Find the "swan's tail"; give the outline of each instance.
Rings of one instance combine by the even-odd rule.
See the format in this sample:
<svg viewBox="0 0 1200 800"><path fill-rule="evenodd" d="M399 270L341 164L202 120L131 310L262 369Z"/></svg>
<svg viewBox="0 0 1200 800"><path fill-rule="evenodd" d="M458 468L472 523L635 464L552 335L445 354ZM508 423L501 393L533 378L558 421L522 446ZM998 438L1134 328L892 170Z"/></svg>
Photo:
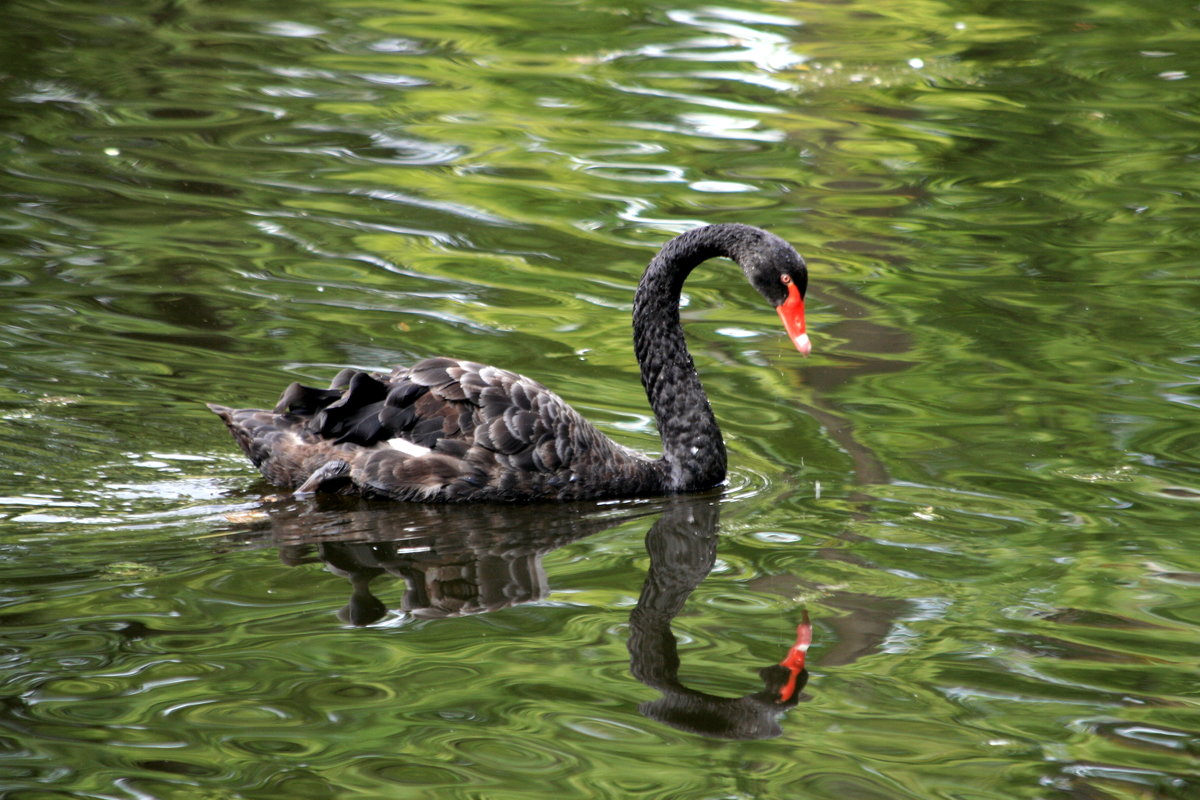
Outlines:
<svg viewBox="0 0 1200 800"><path fill-rule="evenodd" d="M273 414L265 411L252 409L238 410L214 403L206 403L207 407L221 418L243 451L257 467L261 467L266 455L263 445L264 440L274 431L278 430Z"/></svg>
<svg viewBox="0 0 1200 800"><path fill-rule="evenodd" d="M244 453L269 481L284 488L294 488L304 482L318 465L329 459L328 449L303 432L303 421L297 418L257 409L232 409L222 405L209 403L208 408L221 418Z"/></svg>

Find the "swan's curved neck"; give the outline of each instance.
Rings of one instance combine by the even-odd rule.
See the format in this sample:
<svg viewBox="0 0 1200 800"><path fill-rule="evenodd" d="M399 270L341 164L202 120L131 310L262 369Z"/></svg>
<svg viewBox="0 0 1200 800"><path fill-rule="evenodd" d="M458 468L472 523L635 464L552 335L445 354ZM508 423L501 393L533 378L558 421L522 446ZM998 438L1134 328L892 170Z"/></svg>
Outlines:
<svg viewBox="0 0 1200 800"><path fill-rule="evenodd" d="M690 231L670 241L649 264L636 291L633 313L635 350L648 400L657 418L663 449L661 465L667 490L681 492L709 488L724 480L726 472L726 452L720 431L686 345L679 315L680 298L684 280L695 267L707 259L719 256L736 257L736 242L729 242L729 234L736 226L715 225Z"/></svg>

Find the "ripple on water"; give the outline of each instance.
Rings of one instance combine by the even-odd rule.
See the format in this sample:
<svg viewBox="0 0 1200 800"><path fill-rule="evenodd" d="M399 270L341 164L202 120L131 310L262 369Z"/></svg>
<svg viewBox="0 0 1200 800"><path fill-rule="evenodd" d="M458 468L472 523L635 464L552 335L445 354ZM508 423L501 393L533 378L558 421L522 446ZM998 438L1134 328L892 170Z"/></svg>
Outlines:
<svg viewBox="0 0 1200 800"><path fill-rule="evenodd" d="M345 769L367 786L375 786L388 791L395 791L396 787L419 787L422 792L438 791L466 785L477 786L492 783L469 766L461 765L440 765L382 756L368 756L356 760Z"/></svg>
<svg viewBox="0 0 1200 800"><path fill-rule="evenodd" d="M657 741L657 737L642 726L599 717L573 714L561 714L556 717L557 722L566 728L592 740L600 740L606 743L624 746L642 744L650 744Z"/></svg>
<svg viewBox="0 0 1200 800"><path fill-rule="evenodd" d="M224 748L238 755L247 754L258 757L294 759L298 758L311 759L319 758L330 750L328 745L312 738L309 734L299 731L293 739L278 735L232 735L225 738L222 744Z"/></svg>
<svg viewBox="0 0 1200 800"><path fill-rule="evenodd" d="M189 701L167 707L160 714L161 722L173 726L182 725L194 732L208 731L215 732L234 728L247 731L256 730L261 735L269 735L282 729L305 729L328 720L325 711L313 709L279 697L274 703L250 698L209 698Z"/></svg>
<svg viewBox="0 0 1200 800"><path fill-rule="evenodd" d="M461 763L470 763L484 769L505 771L513 768L535 779L544 776L551 777L559 775L572 766L570 759L565 759L560 751L549 745L525 741L519 742L491 737L476 737L466 736L454 743L453 749Z"/></svg>

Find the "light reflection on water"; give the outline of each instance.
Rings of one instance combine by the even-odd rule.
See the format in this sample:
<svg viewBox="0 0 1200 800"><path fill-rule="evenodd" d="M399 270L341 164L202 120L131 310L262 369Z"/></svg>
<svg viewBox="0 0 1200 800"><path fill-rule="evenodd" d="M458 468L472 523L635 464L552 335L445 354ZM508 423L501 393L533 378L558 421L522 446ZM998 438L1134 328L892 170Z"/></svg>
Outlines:
<svg viewBox="0 0 1200 800"><path fill-rule="evenodd" d="M1188 797L1196 792L1196 467L1195 162L1195 33L1171 6L1126 3L1013 10L927 3L676 5L627 9L601 4L371 5L330 2L303 6L15 6L0 12L6 156L0 170L0 409L5 692L0 711L2 784L12 793L168 797L573 795L671 797ZM388 526L400 512L268 501L200 400L268 404L289 380L325 381L344 364L371 369L442 353L518 369L553 387L624 444L656 448L627 341L631 289L655 245L699 222L746 221L783 234L811 260L814 357L801 364L735 270L712 267L689 281L684 314L696 359L730 444L732 475L721 499L713 566L670 622L685 689L732 699L762 690L756 669L780 660L806 607L816 627L807 697L779 719L780 737L717 744L639 714L661 695L630 674L629 621L652 565L642 540L672 509L661 501L580 508L555 549L531 548L523 585L490 614L402 616L405 589L375 579L360 587L303 554L282 565L276 547L349 548L344 542L253 547L298 520L344 528ZM480 519L476 536L510 530Z"/></svg>

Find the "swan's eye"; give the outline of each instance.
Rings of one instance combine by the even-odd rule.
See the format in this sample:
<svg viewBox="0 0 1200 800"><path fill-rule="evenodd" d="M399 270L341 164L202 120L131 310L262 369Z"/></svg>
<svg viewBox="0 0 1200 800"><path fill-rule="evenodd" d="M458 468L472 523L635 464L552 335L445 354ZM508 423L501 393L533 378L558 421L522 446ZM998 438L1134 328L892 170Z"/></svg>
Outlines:
<svg viewBox="0 0 1200 800"><path fill-rule="evenodd" d="M791 284L792 280L791 276L787 274L783 274L780 279L783 284Z"/></svg>

